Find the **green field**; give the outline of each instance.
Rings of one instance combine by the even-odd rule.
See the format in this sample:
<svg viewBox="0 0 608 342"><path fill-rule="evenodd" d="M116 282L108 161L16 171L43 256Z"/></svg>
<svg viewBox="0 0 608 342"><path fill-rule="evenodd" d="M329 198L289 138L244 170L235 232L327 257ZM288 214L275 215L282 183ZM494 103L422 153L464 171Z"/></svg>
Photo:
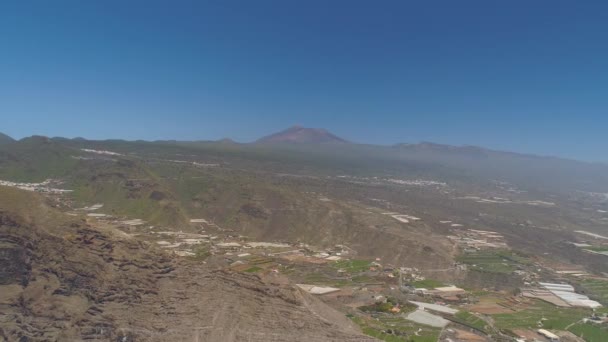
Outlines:
<svg viewBox="0 0 608 342"><path fill-rule="evenodd" d="M527 265L530 263L528 259L511 251L503 251L483 251L468 253L466 253L458 257L457 260L468 265L472 269L483 272L509 274L516 270L519 265Z"/></svg>
<svg viewBox="0 0 608 342"><path fill-rule="evenodd" d="M538 323L542 320L542 327L548 329L553 329L564 330L567 326L580 320L585 317L589 317L591 313L590 310L571 308L565 308L557 307L553 305L539 300L535 300L532 306L524 310L514 313L492 315L496 326L501 329L511 329L522 328L537 329L540 327Z"/></svg>
<svg viewBox="0 0 608 342"><path fill-rule="evenodd" d="M567 330L582 338L589 342L603 342L608 340L608 327L590 323L580 323L574 325Z"/></svg>
<svg viewBox="0 0 608 342"><path fill-rule="evenodd" d="M608 281L604 280L589 279L581 281L581 285L588 293L591 298L596 300L600 302L605 305L608 305Z"/></svg>
<svg viewBox="0 0 608 342"><path fill-rule="evenodd" d="M455 314L456 320L484 332L489 333L491 329L489 327L486 321L479 317L469 312L465 311L460 311Z"/></svg>
<svg viewBox="0 0 608 342"><path fill-rule="evenodd" d="M439 287L445 286L445 284L439 281L431 279L424 279L426 280L416 281L411 283L411 286L413 286L416 288L422 288L431 289Z"/></svg>
<svg viewBox="0 0 608 342"><path fill-rule="evenodd" d="M560 308L541 301L535 301L534 305L522 311L514 313L492 315L496 327L502 330L510 330L519 328L536 329L541 327L538 323L542 321L542 328L560 330L567 330L584 339L589 342L604 342L608 333L608 327L603 327L599 325L588 323L583 323L580 321L584 318L590 317L592 312L590 310L575 308Z"/></svg>
<svg viewBox="0 0 608 342"><path fill-rule="evenodd" d="M355 323L357 323L365 334L388 342L435 342L439 339L440 329L430 327L409 321L400 316L384 315L375 320L368 320L358 317L351 317ZM393 331L393 334L386 333L389 329Z"/></svg>

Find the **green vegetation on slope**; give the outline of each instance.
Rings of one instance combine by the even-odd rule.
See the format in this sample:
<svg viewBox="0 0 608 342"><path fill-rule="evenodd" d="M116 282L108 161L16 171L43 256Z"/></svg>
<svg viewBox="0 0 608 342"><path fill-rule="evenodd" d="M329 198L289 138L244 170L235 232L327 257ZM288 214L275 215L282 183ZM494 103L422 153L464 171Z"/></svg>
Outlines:
<svg viewBox="0 0 608 342"><path fill-rule="evenodd" d="M49 206L46 199L39 194L32 192L18 189L10 187L0 186L0 211L6 211L11 212L25 219L30 223L39 224L44 224L52 229L74 218L67 217Z"/></svg>
<svg viewBox="0 0 608 342"><path fill-rule="evenodd" d="M82 206L94 203L104 203L102 211L108 214L133 218L140 218L152 224L169 224L174 225L186 222L186 217L177 201L173 198L173 194L168 190L163 181L147 166L138 160L120 159L116 161L97 161L76 170L72 175L68 184L74 191L72 197L77 205Z"/></svg>
<svg viewBox="0 0 608 342"><path fill-rule="evenodd" d="M67 147L43 137L33 137L14 143L0 145L0 179L21 182L41 182L50 178L64 178L81 165L82 161L73 157L80 155L80 151Z"/></svg>

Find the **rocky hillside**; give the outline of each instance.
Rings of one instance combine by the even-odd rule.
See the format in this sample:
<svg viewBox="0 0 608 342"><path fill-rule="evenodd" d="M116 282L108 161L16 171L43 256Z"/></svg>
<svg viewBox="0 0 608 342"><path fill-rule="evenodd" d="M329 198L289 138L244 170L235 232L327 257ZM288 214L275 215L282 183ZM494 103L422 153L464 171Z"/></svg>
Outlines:
<svg viewBox="0 0 608 342"><path fill-rule="evenodd" d="M342 315L292 286L261 279L257 276L213 269L193 260L175 260L145 243L117 231L94 228L79 220L64 216L48 206L43 198L17 190L1 187L0 193L0 338L9 341L55 341L78 340L130 341L369 341Z"/></svg>
<svg viewBox="0 0 608 342"><path fill-rule="evenodd" d="M14 142L15 140L9 136L0 132L0 144L4 144Z"/></svg>

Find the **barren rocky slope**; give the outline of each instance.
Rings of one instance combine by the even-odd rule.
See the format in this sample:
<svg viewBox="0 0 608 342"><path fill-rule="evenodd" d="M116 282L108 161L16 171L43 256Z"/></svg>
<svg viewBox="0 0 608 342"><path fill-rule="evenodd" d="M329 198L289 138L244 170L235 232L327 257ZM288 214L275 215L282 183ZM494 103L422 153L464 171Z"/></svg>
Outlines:
<svg viewBox="0 0 608 342"><path fill-rule="evenodd" d="M63 216L45 204L43 198L17 190L1 187L0 196L0 338L9 341L97 340L120 341L368 341L373 340L361 334L345 317L314 298L290 286L262 280L256 276L211 269L198 262L186 260L175 261L143 242L116 231L102 231L72 218Z"/></svg>

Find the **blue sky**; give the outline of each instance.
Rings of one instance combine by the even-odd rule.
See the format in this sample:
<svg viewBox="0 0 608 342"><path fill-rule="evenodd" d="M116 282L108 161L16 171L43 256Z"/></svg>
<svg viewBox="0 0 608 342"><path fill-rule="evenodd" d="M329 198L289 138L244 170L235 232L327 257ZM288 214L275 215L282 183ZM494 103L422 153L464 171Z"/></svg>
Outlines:
<svg viewBox="0 0 608 342"><path fill-rule="evenodd" d="M247 1L69 1L0 1L0 131L18 138L35 134L67 137L145 139L216 139L227 137L246 142L295 124L325 128L351 141L380 144L425 141L454 144L469 144L514 151L563 156L580 159L608 161L608 1L467 1L326 1L265 0Z"/></svg>

